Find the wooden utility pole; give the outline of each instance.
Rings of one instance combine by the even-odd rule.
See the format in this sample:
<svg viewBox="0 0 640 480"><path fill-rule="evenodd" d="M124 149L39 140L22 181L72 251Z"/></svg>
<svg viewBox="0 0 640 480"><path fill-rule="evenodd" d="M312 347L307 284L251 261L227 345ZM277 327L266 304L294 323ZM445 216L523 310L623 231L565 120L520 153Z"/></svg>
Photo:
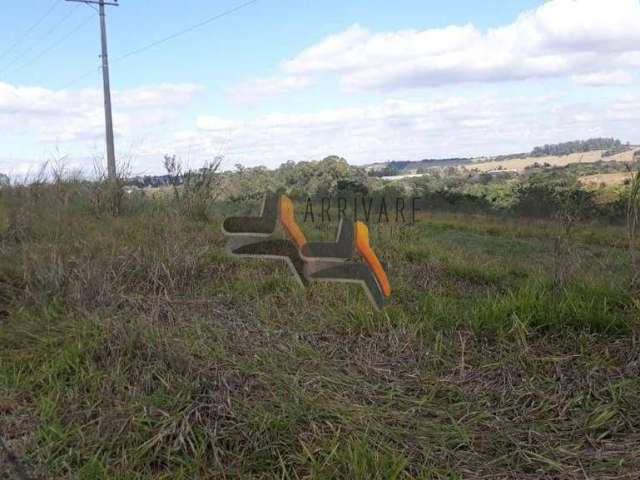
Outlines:
<svg viewBox="0 0 640 480"><path fill-rule="evenodd" d="M112 113L110 83L108 56L106 22L105 5L118 6L118 1L90 0L65 0L68 1L90 4L97 4L99 8L101 35L101 52L102 66L105 116L107 160L108 179L115 180L117 175L115 157L113 119Z"/></svg>

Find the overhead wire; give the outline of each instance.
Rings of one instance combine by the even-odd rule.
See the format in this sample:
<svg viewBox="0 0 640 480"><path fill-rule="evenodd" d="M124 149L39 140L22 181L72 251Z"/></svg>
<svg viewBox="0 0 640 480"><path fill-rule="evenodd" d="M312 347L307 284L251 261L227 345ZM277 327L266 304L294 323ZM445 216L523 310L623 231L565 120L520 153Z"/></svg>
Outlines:
<svg viewBox="0 0 640 480"><path fill-rule="evenodd" d="M184 28L148 44L130 51L113 59L111 63L116 63L142 53L167 42L196 30L258 2L260 0L248 0L232 8L228 9L194 24ZM34 63L47 53L63 42L86 24L91 17L87 17L76 27L72 31L49 46L29 61L19 66L16 70L20 70ZM63 90L85 78L100 71L100 67L89 70L64 85L59 89ZM55 8L61 0L56 0L45 16L34 26L29 29L28 33L35 29ZM54 31L74 13L71 13L66 16L44 35L45 37ZM219 149L222 151L226 148L231 135L230 135ZM1 73L7 70L15 62L11 62Z"/></svg>
<svg viewBox="0 0 640 480"><path fill-rule="evenodd" d="M137 48L111 59L111 63L117 63L133 56L144 52L169 41L184 35L234 13L258 2L260 0L249 0L234 7L207 18L197 23L182 29L148 44ZM59 89L65 89L88 77L94 73L94 68L85 72L74 79L62 85Z"/></svg>
<svg viewBox="0 0 640 480"><path fill-rule="evenodd" d="M33 31L54 11L57 6L61 4L62 0L54 0L50 6L42 16L35 22L24 32L6 49L0 54L0 59L4 58L8 54L26 38Z"/></svg>
<svg viewBox="0 0 640 480"><path fill-rule="evenodd" d="M1 70L0 68L0 73L3 73L11 69L11 67L33 51L57 30L62 25L74 15L77 9L72 9L48 30L42 35L41 35L28 45L27 48L17 53L9 63L5 64Z"/></svg>
<svg viewBox="0 0 640 480"><path fill-rule="evenodd" d="M56 48L63 43L92 20L95 16L92 14L86 17L71 30L54 42L28 61L20 65L13 70L15 72L19 71L33 64L48 53Z"/></svg>
<svg viewBox="0 0 640 480"><path fill-rule="evenodd" d="M120 56L115 58L113 62L121 61L132 56L136 55L181 36L182 36L226 16L230 15L240 10L258 2L260 0L250 0L206 19L200 22L185 28L149 44L135 49Z"/></svg>

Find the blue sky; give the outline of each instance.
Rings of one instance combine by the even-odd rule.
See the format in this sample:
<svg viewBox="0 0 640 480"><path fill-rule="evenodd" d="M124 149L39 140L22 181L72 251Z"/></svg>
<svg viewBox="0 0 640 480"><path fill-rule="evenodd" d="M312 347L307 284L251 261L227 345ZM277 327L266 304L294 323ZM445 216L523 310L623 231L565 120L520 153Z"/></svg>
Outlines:
<svg viewBox="0 0 640 480"><path fill-rule="evenodd" d="M370 0L349 2L330 0L319 2L299 0L261 0L255 4L202 28L135 57L113 69L114 82L123 88L158 82L198 82L213 88L253 75L258 76L271 69L281 60L293 55L330 34L344 30L354 23L362 24L375 31L432 28L471 22L482 28L501 25L510 21L523 9L534 7L538 1L485 1L480 9L476 1L443 2ZM244 2L224 0L209 1L201 0L156 0L149 2L138 0L121 0L121 6L107 8L110 54L115 57ZM66 42L29 68L7 72L0 76L4 81L21 84L37 84L52 88L63 85L97 64L99 42L97 20L87 24ZM23 0L19 2L5 2L0 27L0 45L8 46L49 8L54 0ZM39 30L25 40L24 48L13 50L10 58L24 50L72 11L73 15L47 41L59 38L92 14L90 7L76 3L61 1ZM88 80L75 86L94 86L95 82ZM43 50L37 47L33 53ZM2 58L2 66L8 58Z"/></svg>
<svg viewBox="0 0 640 480"><path fill-rule="evenodd" d="M130 163L133 173L159 173L163 153L177 153L185 162L196 164L218 154L224 155L226 168L235 164L276 166L286 160L306 160L336 153L355 163L395 159L494 154L525 150L537 144L596 135L611 135L640 143L636 130L640 101L636 78L640 64L640 5L637 0L554 0L550 2L518 1L327 1L261 0L192 32L118 62L118 57L244 2L227 0L214 1L121 0L121 6L107 8L118 156ZM104 154L97 14L89 6L60 0L25 0L4 3L0 26L0 171L23 173L54 157L65 156L72 166L86 171ZM52 13L25 38L24 32L54 4Z"/></svg>

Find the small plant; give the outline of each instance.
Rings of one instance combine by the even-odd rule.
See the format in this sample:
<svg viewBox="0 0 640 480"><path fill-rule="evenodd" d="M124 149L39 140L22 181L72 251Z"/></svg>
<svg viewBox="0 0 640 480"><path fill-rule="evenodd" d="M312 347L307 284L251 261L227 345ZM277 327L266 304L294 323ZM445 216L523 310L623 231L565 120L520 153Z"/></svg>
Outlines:
<svg viewBox="0 0 640 480"><path fill-rule="evenodd" d="M578 267L577 263L579 258L576 254L575 243L573 239L573 235L576 224L580 221L587 220L593 212L593 194L587 191L578 189L572 189L565 191L558 191L554 194L558 206L558 210L555 217L559 221L561 228L560 232L554 241L554 262L553 281L555 286L559 287L563 285L574 270Z"/></svg>
<svg viewBox="0 0 640 480"><path fill-rule="evenodd" d="M116 217L122 212L124 196L124 192L123 187L125 179L130 176L130 166L128 161L119 161L117 165L116 177L112 179L108 178L101 159L95 158L94 163L95 180L91 185L91 200L94 210L97 215L105 215Z"/></svg>
<svg viewBox="0 0 640 480"><path fill-rule="evenodd" d="M179 212L189 218L197 220L207 220L207 210L211 203L215 202L221 194L221 177L218 172L222 158L217 156L212 162L205 163L205 165L197 170L189 170L183 174L181 162L175 156L165 155L164 160L164 167L168 174L176 179L173 183L174 199L178 206ZM177 185L181 179L182 185Z"/></svg>
<svg viewBox="0 0 640 480"><path fill-rule="evenodd" d="M640 281L640 260L638 257L637 244L638 232L640 224L640 169L636 165L635 172L630 164L628 168L632 175L629 184L630 190L627 202L626 217L626 223L628 239L628 245L632 270L633 271L632 284L637 285Z"/></svg>

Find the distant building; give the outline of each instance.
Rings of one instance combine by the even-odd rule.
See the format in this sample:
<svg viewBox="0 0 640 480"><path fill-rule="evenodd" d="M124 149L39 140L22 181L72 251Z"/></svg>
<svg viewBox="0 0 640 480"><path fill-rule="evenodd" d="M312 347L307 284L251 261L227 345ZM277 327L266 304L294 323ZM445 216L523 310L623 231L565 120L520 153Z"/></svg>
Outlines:
<svg viewBox="0 0 640 480"><path fill-rule="evenodd" d="M163 186L178 185L182 184L183 180L181 176L164 175L156 176L150 176L147 175L143 176L139 176L129 179L127 183L132 186L140 188L152 187L155 188Z"/></svg>
<svg viewBox="0 0 640 480"><path fill-rule="evenodd" d="M134 185L129 185L131 186L127 186L123 187L123 191L128 195L138 194L139 193L143 193L143 191L141 188Z"/></svg>

